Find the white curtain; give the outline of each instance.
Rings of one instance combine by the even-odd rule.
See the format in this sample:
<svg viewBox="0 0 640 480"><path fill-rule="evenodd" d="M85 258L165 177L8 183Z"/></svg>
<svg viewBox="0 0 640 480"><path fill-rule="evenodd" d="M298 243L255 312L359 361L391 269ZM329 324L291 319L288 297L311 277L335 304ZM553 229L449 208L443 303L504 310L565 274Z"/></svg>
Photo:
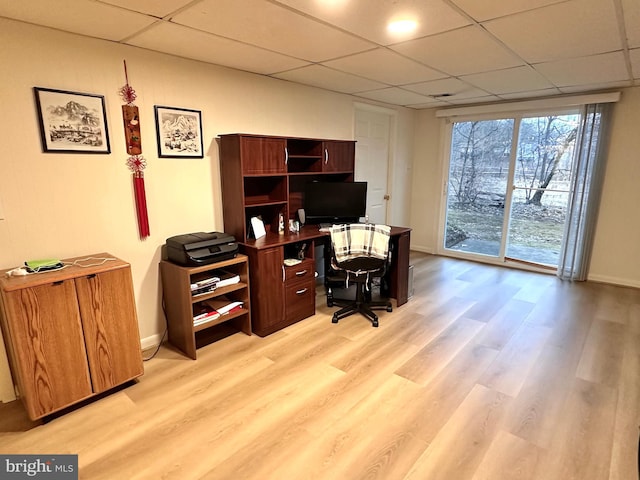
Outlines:
<svg viewBox="0 0 640 480"><path fill-rule="evenodd" d="M558 266L558 275L561 279L580 281L586 280L591 252L605 169L609 119L612 104L608 103L584 105L574 156L571 189L564 235Z"/></svg>

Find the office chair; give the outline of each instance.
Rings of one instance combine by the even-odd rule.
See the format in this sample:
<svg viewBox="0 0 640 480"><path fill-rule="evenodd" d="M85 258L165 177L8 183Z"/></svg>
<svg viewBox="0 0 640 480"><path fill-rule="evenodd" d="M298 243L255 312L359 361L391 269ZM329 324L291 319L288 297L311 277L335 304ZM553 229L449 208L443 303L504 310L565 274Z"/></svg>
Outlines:
<svg viewBox="0 0 640 480"><path fill-rule="evenodd" d="M383 277L388 266L389 256L390 227L385 225L363 224L346 224L344 225L335 225L330 229L331 239L331 263L327 281L327 305L331 308L334 304L343 307L332 315L332 323L337 323L340 319L355 313L360 313L369 319L374 327L379 327L378 317L372 310L377 309L384 309L389 312L393 311L390 300L378 301L372 301L371 289L372 285L372 277ZM350 283L355 284L356 290L355 300L350 301L341 300L333 298L333 289L331 285L337 281L341 282L348 289Z"/></svg>

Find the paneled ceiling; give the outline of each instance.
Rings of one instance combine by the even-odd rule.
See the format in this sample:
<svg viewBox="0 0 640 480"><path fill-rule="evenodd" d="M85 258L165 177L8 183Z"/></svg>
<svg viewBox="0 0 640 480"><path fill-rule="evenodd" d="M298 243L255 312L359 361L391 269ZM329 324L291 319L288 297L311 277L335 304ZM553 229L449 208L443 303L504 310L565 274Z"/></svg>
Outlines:
<svg viewBox="0 0 640 480"><path fill-rule="evenodd" d="M387 103L416 109L548 96L640 85L640 1L636 0L56 0L5 0L0 3L0 16L227 67ZM389 21L413 20L417 26L411 33L393 34L388 31Z"/></svg>

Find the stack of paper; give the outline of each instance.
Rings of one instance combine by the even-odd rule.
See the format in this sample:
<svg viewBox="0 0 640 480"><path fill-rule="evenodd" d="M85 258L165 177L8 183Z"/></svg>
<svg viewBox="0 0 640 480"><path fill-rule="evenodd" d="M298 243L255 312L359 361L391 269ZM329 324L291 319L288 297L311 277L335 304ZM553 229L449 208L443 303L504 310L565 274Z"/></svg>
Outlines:
<svg viewBox="0 0 640 480"><path fill-rule="evenodd" d="M194 326L196 326L210 321L220 317L221 315L219 312L207 305L200 305L200 307L197 311L201 313L196 313L193 318L193 322Z"/></svg>
<svg viewBox="0 0 640 480"><path fill-rule="evenodd" d="M216 289L221 278L216 276L201 280L191 284L190 286L192 295L198 295L210 292Z"/></svg>
<svg viewBox="0 0 640 480"><path fill-rule="evenodd" d="M218 278L217 287L221 287L235 284L240 282L240 278L238 274L224 270L215 270L215 274Z"/></svg>
<svg viewBox="0 0 640 480"><path fill-rule="evenodd" d="M227 299L221 298L217 298L215 299L211 299L204 302L207 306L211 308L217 312L221 315L231 313L243 308L243 301L232 301Z"/></svg>

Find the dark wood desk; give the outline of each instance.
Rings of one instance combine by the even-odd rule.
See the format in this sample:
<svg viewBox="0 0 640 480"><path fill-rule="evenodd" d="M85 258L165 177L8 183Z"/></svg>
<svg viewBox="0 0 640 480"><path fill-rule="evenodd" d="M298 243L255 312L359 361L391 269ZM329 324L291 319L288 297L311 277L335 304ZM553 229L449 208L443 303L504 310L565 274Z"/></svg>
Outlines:
<svg viewBox="0 0 640 480"><path fill-rule="evenodd" d="M316 244L328 245L329 233L321 232L316 225L307 225L301 229L299 233L279 235L269 232L265 237L240 244L241 251L249 257L249 266L253 332L261 336L267 335L309 316L315 313L315 267L314 248ZM398 307L408 301L408 284L410 237L411 228L391 226L391 264L387 276L390 289L389 296L395 299ZM284 266L283 259L291 257L293 252L306 243L305 259L301 264L291 267Z"/></svg>

